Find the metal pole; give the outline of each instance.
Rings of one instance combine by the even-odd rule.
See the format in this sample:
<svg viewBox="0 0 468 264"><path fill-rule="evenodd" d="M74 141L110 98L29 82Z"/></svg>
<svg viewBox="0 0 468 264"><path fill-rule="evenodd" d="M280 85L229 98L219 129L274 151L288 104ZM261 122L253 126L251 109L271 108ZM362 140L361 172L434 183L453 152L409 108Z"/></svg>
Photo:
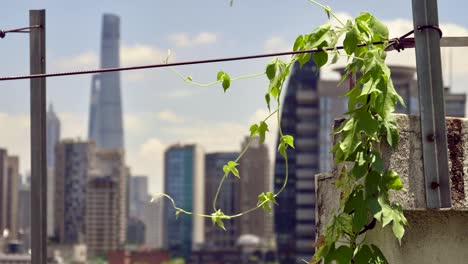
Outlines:
<svg viewBox="0 0 468 264"><path fill-rule="evenodd" d="M46 152L46 78L38 78L30 80L30 108L31 130L31 256L32 264L46 264L47 256L47 231L46 218L47 210L46 206L47 202ZM38 28L32 28L30 32L30 70L31 74L40 74L46 72L45 35L45 10L30 10L30 25L42 25Z"/></svg>
<svg viewBox="0 0 468 264"><path fill-rule="evenodd" d="M437 0L413 0L413 17L415 32L414 30L416 49L416 58L419 92L423 157L426 197L426 204L428 208L447 208L451 207L449 172L448 164L446 127L445 118L445 109L443 85L441 65L440 42L440 35L436 30L429 28L418 30L419 26L429 25L438 26L438 19Z"/></svg>

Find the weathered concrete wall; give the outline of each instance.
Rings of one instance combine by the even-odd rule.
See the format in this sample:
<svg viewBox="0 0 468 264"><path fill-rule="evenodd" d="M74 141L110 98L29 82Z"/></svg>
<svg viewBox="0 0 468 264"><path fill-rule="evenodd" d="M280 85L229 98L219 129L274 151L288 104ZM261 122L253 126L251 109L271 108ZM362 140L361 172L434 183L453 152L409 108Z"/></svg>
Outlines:
<svg viewBox="0 0 468 264"><path fill-rule="evenodd" d="M400 143L398 149L392 152L388 146L382 146L383 158L387 166L398 172L401 176L405 191L391 194L391 199L402 204L409 222L409 226L400 246L389 228L383 232L377 228L369 233L366 238L368 242L379 245L387 257L390 263L468 263L468 119L452 118L447 118L447 129L449 152L450 181L452 194L452 208L442 210L425 210L426 203L424 185L420 123L417 116L396 115L400 133ZM331 174L316 175L317 197L317 230L321 230L327 224L331 211L338 206L339 195L334 185L336 170Z"/></svg>

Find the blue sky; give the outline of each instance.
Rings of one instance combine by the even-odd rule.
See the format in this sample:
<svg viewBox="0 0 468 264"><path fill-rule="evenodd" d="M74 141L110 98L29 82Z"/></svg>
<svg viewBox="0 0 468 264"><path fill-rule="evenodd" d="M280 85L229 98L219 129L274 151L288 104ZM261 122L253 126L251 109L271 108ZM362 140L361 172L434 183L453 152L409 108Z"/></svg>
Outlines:
<svg viewBox="0 0 468 264"><path fill-rule="evenodd" d="M315 26L326 22L326 16L321 9L305 0L252 0L248 1L236 0L233 7L229 7L229 0L183 1L179 0L101 1L71 1L44 0L40 1L6 1L2 4L1 29L9 29L28 25L28 10L45 8L47 13L47 71L62 71L76 69L97 68L98 62L102 13L113 13L121 16L121 63L126 66L161 62L168 48L175 53L172 61L231 56L288 50L297 35L310 32ZM133 174L144 174L150 176L151 192L160 191L162 170L161 157L163 149L174 142L199 142L207 151L226 150L239 150L242 137L248 132L248 125L262 118L266 112L263 101L267 78L262 77L234 82L228 94L224 94L220 86L201 88L184 83L173 73L166 69L121 73L127 158ZM29 120L29 81L15 81L11 82L0 82L0 125L3 131L0 137L0 146L8 148L10 153L20 155L22 172L29 170ZM48 80L48 100L52 102L62 121L63 137L86 138L90 85L90 76L56 77ZM411 1L387 1L342 0L322 2L332 7L342 17L354 16L363 11L369 11L389 25L392 36L397 36L411 29ZM11 34L0 40L0 76L28 73L29 45L27 34ZM217 71L222 69L234 76L262 72L268 59L234 62L176 68L183 73L192 76L196 82L209 82L214 81ZM468 35L467 3L453 0L439 1L439 20L446 35ZM455 91L465 92L468 79L468 49L454 49L454 76L452 86ZM391 54L388 59L395 64L414 65L414 52L405 50L405 54ZM328 78L333 78L328 68L322 75ZM270 135L270 145L274 140L274 135ZM443 50L443 55L449 54Z"/></svg>

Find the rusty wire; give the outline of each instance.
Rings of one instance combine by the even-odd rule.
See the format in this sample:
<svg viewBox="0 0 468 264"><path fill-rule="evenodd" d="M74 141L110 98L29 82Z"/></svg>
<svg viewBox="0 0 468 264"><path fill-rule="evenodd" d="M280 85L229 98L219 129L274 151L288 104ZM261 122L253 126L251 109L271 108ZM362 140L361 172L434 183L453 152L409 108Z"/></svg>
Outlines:
<svg viewBox="0 0 468 264"><path fill-rule="evenodd" d="M243 56L210 59L168 63L154 64L135 66L99 69L76 71L62 72L39 74L11 76L0 77L0 81L28 79L63 76L76 75L92 74L110 72L147 69L152 68L160 68L177 66L188 65L202 64L253 59L291 55L320 52L329 51L340 50L344 49L343 45L331 48L321 48L297 51L292 51L262 54ZM380 45L387 44L385 49L389 51L394 50L398 51L414 47L414 42L406 38L415 32L412 30L398 38L395 38L384 41L372 42L372 45ZM417 26L418 31L426 29L433 29L439 32L440 37L442 37L442 32L439 27L431 25ZM31 27L15 29L13 32L19 32L31 28ZM363 47L369 45L366 43L357 44L357 47ZM31 26L34 27L41 27L39 26Z"/></svg>

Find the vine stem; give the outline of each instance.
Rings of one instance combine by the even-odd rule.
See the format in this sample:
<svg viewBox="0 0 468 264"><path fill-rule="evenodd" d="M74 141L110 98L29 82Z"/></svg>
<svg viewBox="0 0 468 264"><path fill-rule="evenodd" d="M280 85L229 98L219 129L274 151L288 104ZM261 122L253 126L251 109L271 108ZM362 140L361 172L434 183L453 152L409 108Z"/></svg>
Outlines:
<svg viewBox="0 0 468 264"><path fill-rule="evenodd" d="M228 176L230 174L226 173L225 173L222 178L219 185L218 186L217 191L215 195L215 197L213 201L213 207L214 211L217 211L216 205L219 195L220 191L225 180ZM235 161L236 163L239 161L249 148L253 140L253 136L250 136L249 139L248 143L244 148L240 154L236 159ZM279 112L279 105L278 108L264 119L263 122L265 122L272 116L276 113Z"/></svg>
<svg viewBox="0 0 468 264"><path fill-rule="evenodd" d="M345 25L336 15L331 9L331 8L320 3L314 0L306 0L317 5L322 8L327 12L329 12L344 28Z"/></svg>
<svg viewBox="0 0 468 264"><path fill-rule="evenodd" d="M277 197L285 188L287 184L289 176L288 161L287 151L285 151L285 157L284 155L285 161L285 178L282 186L278 192L274 194L274 197ZM277 120L278 128L280 139L284 136L284 134L282 130L281 123L280 112L278 112L277 115ZM280 97L279 95L277 101L278 105L278 109L280 109L281 106L280 101ZM283 85L281 85L281 91Z"/></svg>
<svg viewBox="0 0 468 264"><path fill-rule="evenodd" d="M201 87L208 87L216 84L222 82L221 80L203 84L204 83L198 83L193 81L189 79L174 68L170 67L169 69L173 72L183 81L187 83ZM253 74L241 76L234 78L231 79L231 81L234 81L248 78L252 78L260 76L265 75L265 71L260 73Z"/></svg>

